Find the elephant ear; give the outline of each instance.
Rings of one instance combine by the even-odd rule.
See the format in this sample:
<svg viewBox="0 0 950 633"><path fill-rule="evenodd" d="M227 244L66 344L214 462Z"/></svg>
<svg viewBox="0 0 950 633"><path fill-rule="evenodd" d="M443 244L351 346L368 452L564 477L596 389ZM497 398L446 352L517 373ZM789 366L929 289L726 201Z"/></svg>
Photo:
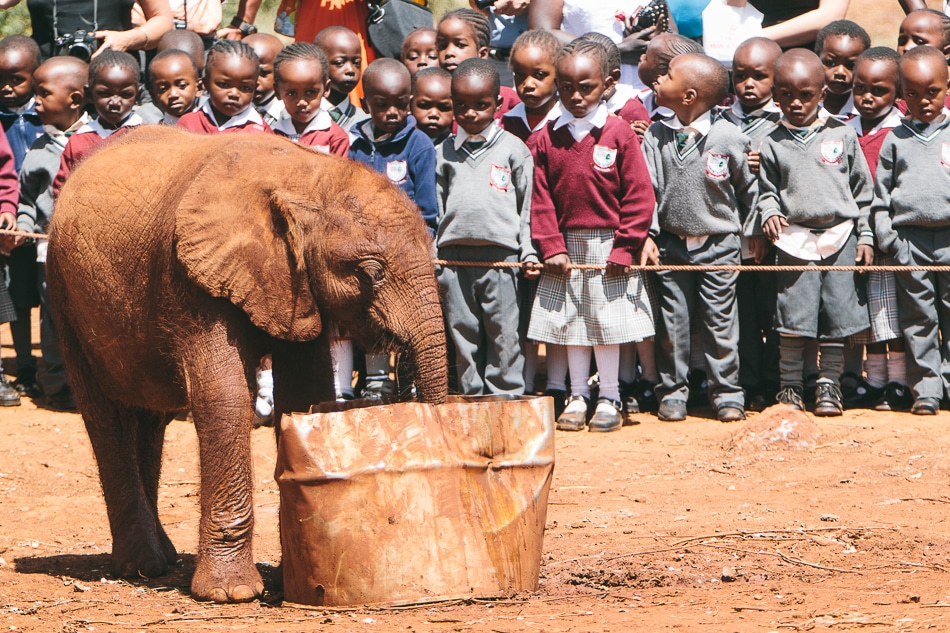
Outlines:
<svg viewBox="0 0 950 633"><path fill-rule="evenodd" d="M212 296L226 299L246 313L253 324L276 338L297 341L312 340L321 334L321 318L311 288L302 246L302 230L297 217L304 210L292 192L281 191L275 187L274 173L298 173L303 167L287 149L274 149L268 157L261 147L236 143L215 156L192 181L182 197L176 213L175 232L176 254L191 280ZM261 169L266 158L268 169Z"/></svg>

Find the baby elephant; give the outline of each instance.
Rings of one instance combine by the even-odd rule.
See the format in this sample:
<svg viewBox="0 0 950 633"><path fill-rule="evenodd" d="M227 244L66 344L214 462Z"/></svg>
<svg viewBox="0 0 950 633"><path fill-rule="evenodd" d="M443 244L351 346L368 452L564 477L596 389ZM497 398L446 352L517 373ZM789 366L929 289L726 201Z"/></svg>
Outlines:
<svg viewBox="0 0 950 633"><path fill-rule="evenodd" d="M159 126L137 130L91 157L76 170L62 190L50 229L48 280L53 316L61 334L66 364L96 457L113 539L112 573L124 577L162 575L178 556L157 515L157 496L165 426L177 412L191 410L199 442L201 518L192 593L195 598L220 602L252 600L264 590L250 547L253 525L250 441L256 366L264 353L273 355L275 415L303 410L334 395L327 325L335 322L369 350L397 350L412 364L419 399L437 404L447 393L444 329L428 234L417 207L386 179L348 160L321 155L272 136L200 136Z"/></svg>

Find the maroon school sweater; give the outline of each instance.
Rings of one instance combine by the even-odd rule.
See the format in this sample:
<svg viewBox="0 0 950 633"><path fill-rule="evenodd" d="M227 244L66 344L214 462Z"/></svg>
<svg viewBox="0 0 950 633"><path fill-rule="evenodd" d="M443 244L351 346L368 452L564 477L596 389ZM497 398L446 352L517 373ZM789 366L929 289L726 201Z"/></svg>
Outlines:
<svg viewBox="0 0 950 633"><path fill-rule="evenodd" d="M117 139L130 130L134 129L134 126L128 127L124 126L117 129L107 137L103 139L96 131L79 132L72 135L65 146L60 162L60 168L53 181L53 188L54 196L58 196L59 191L72 171L84 160L102 146Z"/></svg>
<svg viewBox="0 0 950 633"><path fill-rule="evenodd" d="M348 134L336 123L332 123L330 128L325 130L312 130L304 134L294 141L299 144L313 148L317 147L322 148L327 148L327 153L347 158L350 144ZM275 129L275 134L286 137L284 133Z"/></svg>
<svg viewBox="0 0 950 633"><path fill-rule="evenodd" d="M639 121L651 122L650 116L642 102L637 96L630 99L618 110L613 113L629 124Z"/></svg>
<svg viewBox="0 0 950 633"><path fill-rule="evenodd" d="M882 145L884 140L893 128L884 128L874 133L858 137L859 142L868 164L871 173L872 179L876 179L876 170Z"/></svg>
<svg viewBox="0 0 950 633"><path fill-rule="evenodd" d="M183 115L176 125L190 131L203 134L232 133L272 133L271 129L266 122L260 123L248 122L242 125L228 128L220 130L217 125L202 108Z"/></svg>
<svg viewBox="0 0 950 633"><path fill-rule="evenodd" d="M502 105L495 111L494 119L499 120L516 105L521 102L516 91L512 88L505 86L500 86L500 95L502 98Z"/></svg>
<svg viewBox="0 0 950 633"><path fill-rule="evenodd" d="M615 231L613 248L607 261L622 265L632 265L649 230L655 207L655 197L646 163L636 134L625 121L615 116L610 116L603 128L594 130L580 142L575 141L566 125L555 131L553 121L536 134L534 185L531 210L532 238L537 241L543 260L567 251L563 232L570 230L607 228Z"/></svg>

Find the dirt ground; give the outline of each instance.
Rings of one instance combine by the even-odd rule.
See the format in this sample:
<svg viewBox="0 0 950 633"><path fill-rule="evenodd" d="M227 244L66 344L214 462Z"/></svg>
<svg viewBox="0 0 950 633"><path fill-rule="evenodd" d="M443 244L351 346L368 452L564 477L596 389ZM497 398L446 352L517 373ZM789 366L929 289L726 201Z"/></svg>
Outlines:
<svg viewBox="0 0 950 633"><path fill-rule="evenodd" d="M348 631L491 632L672 630L693 631L900 630L950 630L950 527L947 522L950 499L950 412L930 418L855 410L838 419L796 421L786 412L768 412L732 426L697 417L681 423L661 423L652 415L637 416L640 424L610 435L556 433L556 470L550 495L539 592L498 600L474 600L399 609L329 609L283 604L273 578L281 554L277 535L278 491L273 476L276 453L272 429L254 431L256 528L254 549L269 590L262 601L243 605L198 604L187 595L197 538L197 442L191 423L172 422L167 437L159 513L182 561L161 579L127 582L107 577L110 536L91 450L78 415L41 409L27 399L21 407L0 409L0 630L74 633L82 631ZM12 355L7 329L2 329L4 359Z"/></svg>

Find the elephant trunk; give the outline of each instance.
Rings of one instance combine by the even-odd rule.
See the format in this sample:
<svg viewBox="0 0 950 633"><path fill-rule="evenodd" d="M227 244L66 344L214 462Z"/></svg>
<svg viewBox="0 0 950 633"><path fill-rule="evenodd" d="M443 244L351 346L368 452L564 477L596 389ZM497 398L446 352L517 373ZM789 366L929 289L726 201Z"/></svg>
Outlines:
<svg viewBox="0 0 950 633"><path fill-rule="evenodd" d="M418 313L426 315L414 323L407 337L407 359L413 368L417 396L420 401L436 404L440 404L444 402L448 392L448 366L444 323L441 309L432 309L433 302L437 308L440 304L437 291L433 288L429 291L417 295L429 300L425 310Z"/></svg>

